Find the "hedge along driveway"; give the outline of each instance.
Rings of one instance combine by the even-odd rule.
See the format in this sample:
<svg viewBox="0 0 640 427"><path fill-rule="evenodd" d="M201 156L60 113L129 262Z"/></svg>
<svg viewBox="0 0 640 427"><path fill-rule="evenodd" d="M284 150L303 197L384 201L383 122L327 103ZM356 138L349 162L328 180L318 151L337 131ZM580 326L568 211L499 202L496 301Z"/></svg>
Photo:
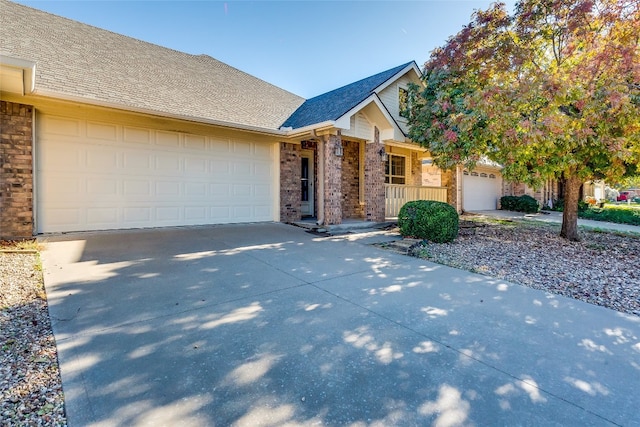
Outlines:
<svg viewBox="0 0 640 427"><path fill-rule="evenodd" d="M579 212L579 217L581 218L599 221L602 221L640 226L640 205L606 205L602 208L591 207L583 211Z"/></svg>
<svg viewBox="0 0 640 427"><path fill-rule="evenodd" d="M633 425L640 422L637 376L640 363L640 319L584 303L389 252L365 244L394 236L357 234L323 238L283 224L181 228L51 236L42 255L51 316L59 352L69 426L175 424L190 426L311 424L454 425Z"/></svg>

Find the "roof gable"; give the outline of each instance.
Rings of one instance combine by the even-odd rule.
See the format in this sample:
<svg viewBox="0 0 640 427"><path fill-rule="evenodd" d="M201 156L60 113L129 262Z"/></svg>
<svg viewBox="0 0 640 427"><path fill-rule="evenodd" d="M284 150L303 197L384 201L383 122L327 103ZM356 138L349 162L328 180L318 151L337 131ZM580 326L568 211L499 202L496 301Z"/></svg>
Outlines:
<svg viewBox="0 0 640 427"><path fill-rule="evenodd" d="M314 124L329 121L335 121L351 110L374 93L377 89L391 81L399 73L410 67L416 66L414 60L374 75L342 87L310 99L304 102L281 126L295 129Z"/></svg>
<svg viewBox="0 0 640 427"><path fill-rule="evenodd" d="M192 55L145 42L7 1L0 0L0 42L3 55L35 62L35 94L158 114L183 117L192 120L275 130L304 102L304 98L298 96L205 55Z"/></svg>

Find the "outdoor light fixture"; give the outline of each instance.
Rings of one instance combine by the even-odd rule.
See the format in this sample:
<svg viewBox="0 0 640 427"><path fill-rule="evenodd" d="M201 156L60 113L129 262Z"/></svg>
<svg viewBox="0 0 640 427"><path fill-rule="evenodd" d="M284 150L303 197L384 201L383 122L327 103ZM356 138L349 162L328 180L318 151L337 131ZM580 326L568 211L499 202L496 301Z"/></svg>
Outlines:
<svg viewBox="0 0 640 427"><path fill-rule="evenodd" d="M384 149L385 148L381 148L379 151L379 154L382 160L385 161L387 160L387 154Z"/></svg>
<svg viewBox="0 0 640 427"><path fill-rule="evenodd" d="M338 157L342 157L343 155L343 147L341 143L337 143L335 147L335 155Z"/></svg>

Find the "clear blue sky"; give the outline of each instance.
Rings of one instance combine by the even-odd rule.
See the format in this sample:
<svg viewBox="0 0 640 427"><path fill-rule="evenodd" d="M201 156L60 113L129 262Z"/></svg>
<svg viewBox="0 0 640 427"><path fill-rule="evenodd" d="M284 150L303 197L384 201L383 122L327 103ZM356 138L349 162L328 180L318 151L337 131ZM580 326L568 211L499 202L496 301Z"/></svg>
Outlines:
<svg viewBox="0 0 640 427"><path fill-rule="evenodd" d="M246 72L306 98L314 96L412 60L422 67L432 50L468 23L474 9L486 9L493 1L472 0L416 1L174 1L20 1L19 3L142 40L193 54L206 54ZM512 10L513 1L507 3Z"/></svg>

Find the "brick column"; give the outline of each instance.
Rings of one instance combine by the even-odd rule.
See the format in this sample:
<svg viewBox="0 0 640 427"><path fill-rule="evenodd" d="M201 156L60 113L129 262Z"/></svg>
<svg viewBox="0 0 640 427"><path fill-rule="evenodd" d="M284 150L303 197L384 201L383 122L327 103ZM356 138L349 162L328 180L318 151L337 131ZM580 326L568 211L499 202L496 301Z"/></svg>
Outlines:
<svg viewBox="0 0 640 427"><path fill-rule="evenodd" d="M363 218L363 210L360 204L360 184L359 180L360 168L360 142L346 141L342 141L344 152L342 162L342 213L343 219L350 218Z"/></svg>
<svg viewBox="0 0 640 427"><path fill-rule="evenodd" d="M301 186L300 182L301 174L300 145L287 143L280 143L280 222L292 222L301 220Z"/></svg>
<svg viewBox="0 0 640 427"><path fill-rule="evenodd" d="M337 146L342 144L341 135L329 135L324 142L324 158L325 162L324 175L324 223L329 225L342 223L342 157L336 156L335 152Z"/></svg>
<svg viewBox="0 0 640 427"><path fill-rule="evenodd" d="M34 229L33 202L33 189L32 122L33 106L1 101L0 102L0 239L15 239L32 237Z"/></svg>
<svg viewBox="0 0 640 427"><path fill-rule="evenodd" d="M384 170L385 164L379 150L384 149L384 145L380 141L379 131L377 127L374 130L374 141L365 145L365 204L364 211L366 221L383 222L385 219L385 201Z"/></svg>

